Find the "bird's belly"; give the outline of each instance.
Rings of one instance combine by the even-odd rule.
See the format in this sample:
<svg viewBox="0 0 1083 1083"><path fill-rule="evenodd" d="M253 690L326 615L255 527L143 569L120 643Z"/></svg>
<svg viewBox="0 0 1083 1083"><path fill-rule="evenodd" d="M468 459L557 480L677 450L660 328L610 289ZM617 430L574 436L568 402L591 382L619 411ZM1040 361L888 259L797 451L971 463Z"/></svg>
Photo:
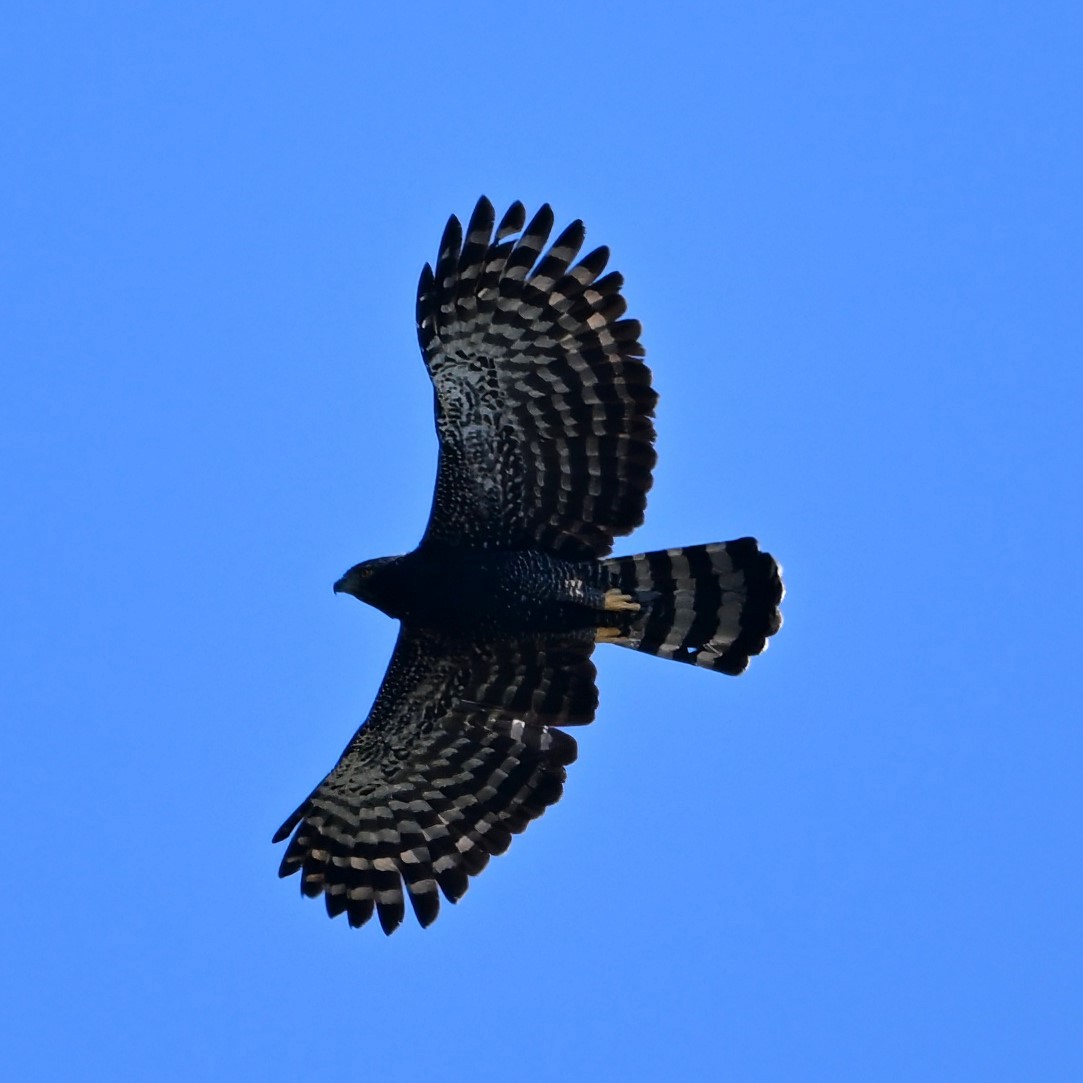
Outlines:
<svg viewBox="0 0 1083 1083"><path fill-rule="evenodd" d="M569 633L596 626L598 610L596 594L580 566L550 558L539 559L539 554L489 554L482 559L445 560L436 573L426 577L427 582L416 598L412 616L421 623L467 637L506 637Z"/></svg>

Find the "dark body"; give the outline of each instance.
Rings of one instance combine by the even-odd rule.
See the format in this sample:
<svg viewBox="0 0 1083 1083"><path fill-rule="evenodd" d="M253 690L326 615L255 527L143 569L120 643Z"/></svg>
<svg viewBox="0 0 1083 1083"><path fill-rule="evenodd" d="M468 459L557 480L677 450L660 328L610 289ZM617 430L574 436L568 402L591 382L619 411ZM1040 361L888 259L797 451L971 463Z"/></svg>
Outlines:
<svg viewBox="0 0 1083 1083"><path fill-rule="evenodd" d="M598 562L574 562L533 550L475 550L428 544L402 557L380 558L357 565L335 584L335 591L348 593L413 626L434 632L484 641L588 631L607 623L606 590L615 585L612 575Z"/></svg>
<svg viewBox="0 0 1083 1083"><path fill-rule="evenodd" d="M407 899L422 926L436 918L441 896L455 903L491 858L559 798L578 748L563 728L592 722L598 703L592 652L602 641L726 674L740 674L780 626L781 579L777 563L750 538L619 557L610 556L613 540L641 524L655 461L654 393L636 320L625 319L621 275L606 271L607 249L580 254L586 231L577 220L549 243L554 217L546 205L528 222L518 202L497 222L491 203L480 200L464 232L457 218L448 221L435 267L425 266L417 291L417 335L435 394L439 462L432 510L421 544L410 554L356 564L334 585L401 621L400 635L372 709L330 772L275 833L275 842L289 840L279 875L300 874L301 890L358 927L376 916L387 934L402 923Z"/></svg>

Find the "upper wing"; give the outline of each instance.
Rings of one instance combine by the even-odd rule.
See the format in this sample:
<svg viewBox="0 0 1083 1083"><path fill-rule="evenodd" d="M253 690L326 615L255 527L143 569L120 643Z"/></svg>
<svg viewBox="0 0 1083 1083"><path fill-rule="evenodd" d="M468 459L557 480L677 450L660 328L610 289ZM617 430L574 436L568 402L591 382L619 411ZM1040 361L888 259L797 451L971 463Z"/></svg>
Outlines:
<svg viewBox="0 0 1083 1083"><path fill-rule="evenodd" d="M570 558L608 554L614 536L629 533L642 522L655 457L652 417L657 397L644 361L638 321L621 319L627 306L620 294L623 278L614 271L602 277L609 249L597 248L576 263L586 232L578 219L562 232L539 261L553 226L552 210L545 204L526 227L523 204L513 203L495 230L493 205L483 196L471 216L464 241L460 222L452 216L443 235L435 272L426 264L420 279L417 306L418 337L435 390L440 455L435 494L425 539L477 546L541 548Z"/></svg>
<svg viewBox="0 0 1083 1083"><path fill-rule="evenodd" d="M273 836L279 842L296 830L279 868L280 877L302 871L301 890L310 897L322 894L331 917L346 911L351 926L362 926L376 911L385 933L393 932L404 918L404 883L418 921L427 926L438 915L440 890L453 903L463 896L472 877L562 794L566 766L576 759L576 741L553 726L590 722L597 704L590 642L551 646L512 643L473 649L403 629L372 711L331 772Z"/></svg>

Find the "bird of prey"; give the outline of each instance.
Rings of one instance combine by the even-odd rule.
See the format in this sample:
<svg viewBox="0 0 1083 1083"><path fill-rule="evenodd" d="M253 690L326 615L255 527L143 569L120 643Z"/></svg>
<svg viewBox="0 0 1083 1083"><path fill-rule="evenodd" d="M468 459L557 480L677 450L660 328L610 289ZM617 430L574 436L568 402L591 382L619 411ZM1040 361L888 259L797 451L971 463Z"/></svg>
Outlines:
<svg viewBox="0 0 1083 1083"><path fill-rule="evenodd" d="M412 553L357 563L334 584L334 591L353 595L401 622L397 643L371 712L328 775L274 834L275 843L291 838L278 874L300 873L300 889L359 927L375 915L388 935L404 920L406 898L423 927L437 918L441 895L456 903L485 864L560 797L578 746L564 728L593 721L598 702L592 653L597 643L608 643L727 674L740 674L781 625L779 565L752 538L611 558L612 540L641 525L655 461L653 416L656 400L636 320L626 319L621 274L604 273L610 252L603 246L580 257L586 230L577 219L549 244L555 218L546 204L528 222L522 203L515 202L497 223L492 203L482 197L464 230L454 216L447 222L435 265L422 270L415 308L419 343L434 389L439 455L434 499L424 536Z"/></svg>

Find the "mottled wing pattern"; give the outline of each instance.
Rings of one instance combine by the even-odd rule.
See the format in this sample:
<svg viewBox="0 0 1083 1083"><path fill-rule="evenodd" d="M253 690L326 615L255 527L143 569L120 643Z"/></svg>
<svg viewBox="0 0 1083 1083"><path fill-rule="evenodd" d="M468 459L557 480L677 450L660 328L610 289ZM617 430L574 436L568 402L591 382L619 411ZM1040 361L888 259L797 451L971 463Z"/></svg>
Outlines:
<svg viewBox="0 0 1083 1083"><path fill-rule="evenodd" d="M603 246L579 258L586 232L580 220L569 225L546 250L555 219L547 204L526 225L523 205L515 202L496 226L491 202L481 198L464 232L453 216L443 235L435 270L426 265L420 278L417 306L418 337L434 387L440 451L437 483L426 539L467 546L542 549L563 556L580 558L608 554L614 536L627 534L642 522L655 456L652 418L656 398L643 357L639 321L623 319L622 276L614 272L603 275L609 252Z"/></svg>
<svg viewBox="0 0 1083 1083"><path fill-rule="evenodd" d="M743 673L751 657L764 651L768 638L779 630L782 620L779 608L784 593L779 566L771 555L760 550L755 539L747 537L733 541L677 548L604 561L612 583L645 603L639 613L629 621L624 637L613 642L644 652L733 675Z"/></svg>
<svg viewBox="0 0 1083 1083"><path fill-rule="evenodd" d="M562 794L566 766L576 759L576 741L553 725L590 722L597 704L590 644L553 646L510 643L476 649L403 629L370 717L347 747L335 768L274 836L277 843L295 832L281 863L280 877L300 872L302 893L315 897L323 893L330 916L346 912L350 925L361 926L376 913L386 934L403 921L406 897L423 927L437 917L440 892L453 903L467 891L468 881Z"/></svg>

